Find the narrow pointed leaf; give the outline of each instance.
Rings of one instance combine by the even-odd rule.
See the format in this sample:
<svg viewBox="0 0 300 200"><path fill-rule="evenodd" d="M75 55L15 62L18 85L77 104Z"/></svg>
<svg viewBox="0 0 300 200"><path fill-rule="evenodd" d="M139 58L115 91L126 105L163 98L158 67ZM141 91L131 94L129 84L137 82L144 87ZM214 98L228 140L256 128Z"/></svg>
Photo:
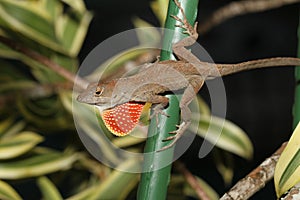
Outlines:
<svg viewBox="0 0 300 200"><path fill-rule="evenodd" d="M154 0L156 1L152 1L151 4L150 4L153 11L156 16L159 20L161 26L163 27L166 19L166 15L168 7L168 5L169 1L167 0Z"/></svg>
<svg viewBox="0 0 300 200"><path fill-rule="evenodd" d="M56 0L30 1L4 0L0 0L0 25L4 27L6 32L10 37L10 33L20 33L13 36L30 43L29 41L34 41L46 47L69 56L73 57L77 55L85 37L92 16L86 9L82 0L75 0L71 5L71 0L66 2L71 6L67 9L63 9L63 5L61 1ZM9 52L4 51L9 56ZM23 37L17 37L21 35ZM33 46L36 46L32 43Z"/></svg>
<svg viewBox="0 0 300 200"><path fill-rule="evenodd" d="M74 99L72 102L72 93L70 92L62 92L64 93L60 93L60 97L63 104L67 110L75 116L76 120L81 121L78 125L88 137L94 141L99 149L99 151L103 152L103 157L104 157L112 163L116 164L120 162L120 158L115 151L110 142L103 133L99 132L99 125L102 127L105 127L104 123L100 124L101 120L98 120L95 114L96 109L93 109L93 106L88 105L80 103ZM112 136L112 134L108 133L107 136ZM106 129L102 128L102 131Z"/></svg>
<svg viewBox="0 0 300 200"><path fill-rule="evenodd" d="M20 200L22 199L19 195L10 185L5 182L0 180L0 199L5 200Z"/></svg>
<svg viewBox="0 0 300 200"><path fill-rule="evenodd" d="M26 124L26 122L24 121L17 121L19 122L14 122L14 125L9 127L5 132L4 135L8 136L10 135L14 135L19 132L20 132L25 128Z"/></svg>
<svg viewBox="0 0 300 200"><path fill-rule="evenodd" d="M27 152L43 140L43 137L33 132L23 132L11 137L6 137L0 140L0 159L9 159L14 158Z"/></svg>
<svg viewBox="0 0 300 200"><path fill-rule="evenodd" d="M21 3L17 1L0 0L0 15L5 23L4 25L11 29L18 31L30 38L34 39L43 44L51 46L58 50L59 46L55 44L55 32L50 18L46 14L46 13L39 9L39 5L37 1L25 2Z"/></svg>
<svg viewBox="0 0 300 200"><path fill-rule="evenodd" d="M129 173L115 170L104 181L90 187L77 194L66 199L69 200L84 200L89 199L87 200L102 199L109 199L120 200L125 199L128 195L134 188L137 184L139 180L139 173ZM132 171L137 171L141 166L141 161L134 159L130 159L123 162L121 168L125 171L130 171L134 168L136 168ZM113 187L113 192L111 191Z"/></svg>
<svg viewBox="0 0 300 200"><path fill-rule="evenodd" d="M83 17L79 20L81 21L76 20L69 16L65 15L63 15L58 19L57 24L57 32L60 38L61 43L64 48L68 51L70 56L76 56L78 53L81 47L85 37L88 27L89 24L92 18L92 16L90 13L86 12L86 13L81 16Z"/></svg>
<svg viewBox="0 0 300 200"><path fill-rule="evenodd" d="M7 118L1 121L0 124L0 139L1 137L1 136L5 134L6 130L11 126L14 121L14 117L7 117Z"/></svg>
<svg viewBox="0 0 300 200"><path fill-rule="evenodd" d="M44 153L32 156L28 158L20 159L16 161L9 161L0 163L0 179L15 179L26 178L44 175L58 171L63 170L69 169L72 165L78 158L79 155L75 153L73 154L68 153L50 152L44 152Z"/></svg>
<svg viewBox="0 0 300 200"><path fill-rule="evenodd" d="M43 176L44 177L39 177L37 180L38 187L39 187L42 193L43 199L46 200L63 200L63 198L60 193L56 187L47 177Z"/></svg>
<svg viewBox="0 0 300 200"><path fill-rule="evenodd" d="M219 196L215 190L207 183L202 179L198 177L194 177L196 178L198 183L201 187L205 193L206 193L210 200L218 200L219 198ZM198 198L195 191L192 189L190 185L186 184L185 183L184 193L189 196L191 196L195 198Z"/></svg>
<svg viewBox="0 0 300 200"><path fill-rule="evenodd" d="M152 25L145 21L139 18L134 18L133 21L133 23L136 28L137 36L140 43L140 45L152 45L159 44L161 37L159 32L158 29L152 28L146 28L149 27L153 27Z"/></svg>
<svg viewBox="0 0 300 200"><path fill-rule="evenodd" d="M126 199L126 198L129 193L137 184L139 180L139 174L137 173L132 173L124 172L127 168L129 172L130 171L139 171L137 170L141 168L141 161L140 161L136 159L128 159L128 160L121 164L124 171L119 171L115 170L105 181L101 183L100 187L97 190L93 195L94 196L90 199L114 199L118 200ZM114 192L111 192L111 188L113 188ZM135 168L135 170L132 169Z"/></svg>
<svg viewBox="0 0 300 200"><path fill-rule="evenodd" d="M251 159L253 152L253 147L251 142L246 133L240 128L231 122L218 117L214 116L201 115L199 124L193 122L189 130L195 130L196 126L198 126L198 130L197 134L200 136L213 143L217 141L215 145L220 148L228 151L235 154L247 159ZM194 114L193 118L197 118Z"/></svg>
<svg viewBox="0 0 300 200"><path fill-rule="evenodd" d="M300 124L299 122L293 133L285 149L281 155L279 159L275 169L274 180L275 184L276 192L278 198L288 190L299 182L300 182L300 142L299 144L300 138Z"/></svg>

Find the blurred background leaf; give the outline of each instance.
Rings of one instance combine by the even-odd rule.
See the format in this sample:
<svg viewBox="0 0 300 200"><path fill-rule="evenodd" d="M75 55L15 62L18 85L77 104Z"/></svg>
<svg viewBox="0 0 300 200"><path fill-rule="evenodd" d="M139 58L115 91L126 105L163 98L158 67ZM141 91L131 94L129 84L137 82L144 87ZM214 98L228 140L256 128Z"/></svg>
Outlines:
<svg viewBox="0 0 300 200"><path fill-rule="evenodd" d="M274 179L277 197L281 197L284 193L300 182L300 142L299 144L300 138L300 124L299 122L293 133L286 147L282 153L277 163L275 170Z"/></svg>
<svg viewBox="0 0 300 200"><path fill-rule="evenodd" d="M147 135L147 126L149 122L149 112L144 112L140 124L129 137L115 137L105 128L97 110L90 106L78 103L72 98L77 96L77 91L73 91L73 85L60 75L34 60L15 51L0 43L0 56L3 58L0 63L0 180L0 199L68 199L72 200L87 199L135 199L136 186L139 180L139 174L118 171L107 167L91 156L83 146L77 134L72 114L77 116L80 122L78 126L94 144L105 160L130 171L137 170L141 167L141 161L136 159L121 160L119 155L113 147L117 147L133 152L141 152ZM86 9L84 1L80 0L73 1L69 0L0 0L0 35L11 39L27 48L35 51L55 62L70 72L76 73L79 66L78 54L82 49L93 15ZM229 121L225 121L223 126L223 120L211 115L210 108L200 96L191 104L201 112L192 114L202 120L192 126L199 127L198 135L203 138L207 134L206 139L210 141L216 139L217 134L214 130L223 128L221 136L217 144L219 151L225 150L231 153L219 153L214 164L223 177L225 182L230 182L233 176L231 165L225 162L233 153L247 159L251 158L253 151L251 143L245 132ZM134 48L121 52L97 67L95 71L85 77L90 81L97 81L100 73L104 73L103 79L107 79L137 72L142 64L157 61L158 50L143 48L148 45L159 45L161 33L158 29L149 29L138 29L136 34L140 44ZM181 175L172 174L169 193L178 199L184 199L188 196L195 197L195 193ZM151 1L151 6L161 25L163 25L168 4L166 0ZM153 27L151 23L134 16L132 23L136 28ZM205 189L212 199L216 199L218 195L210 185L197 177L198 181ZM211 132L207 133L208 126L212 127ZM99 126L103 132L99 134ZM105 71L103 66L108 67Z"/></svg>

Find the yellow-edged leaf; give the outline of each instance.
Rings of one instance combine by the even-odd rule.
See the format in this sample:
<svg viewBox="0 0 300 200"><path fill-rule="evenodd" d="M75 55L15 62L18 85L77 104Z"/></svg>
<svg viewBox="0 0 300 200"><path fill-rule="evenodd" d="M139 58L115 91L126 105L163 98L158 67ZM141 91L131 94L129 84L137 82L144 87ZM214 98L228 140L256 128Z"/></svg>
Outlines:
<svg viewBox="0 0 300 200"><path fill-rule="evenodd" d="M253 147L251 142L246 133L240 128L231 122L227 120L214 116L201 115L199 124L193 122L189 129L194 131L198 126L198 130L197 134L202 137L216 145L218 147L240 156L247 159L251 159L253 152ZM200 116L193 115L192 119L196 119Z"/></svg>
<svg viewBox="0 0 300 200"><path fill-rule="evenodd" d="M144 142L146 140L146 136L145 138L140 137L136 137L129 135L125 137L119 137L115 138L112 140L113 144L119 147L120 148L128 147Z"/></svg>
<svg viewBox="0 0 300 200"><path fill-rule="evenodd" d="M282 153L279 159L275 169L274 180L276 192L278 198L288 190L300 181L300 124L299 122L293 133L285 149Z"/></svg>
<svg viewBox="0 0 300 200"><path fill-rule="evenodd" d="M9 159L14 158L23 154L27 152L43 140L43 137L33 132L25 131L27 132L22 132L18 134L13 136L5 137L4 138L0 140L0 159Z"/></svg>
<svg viewBox="0 0 300 200"><path fill-rule="evenodd" d="M141 166L141 161L134 159L128 159L122 163L119 167L123 169L122 171L115 170L103 181L94 185L89 187L81 192L71 197L67 198L67 200L81 200L92 199L90 200L97 199L109 199L120 200L125 199L128 195L136 186L139 180L139 173L128 173L123 171L132 171L130 170L137 171ZM111 192L113 187L113 192Z"/></svg>
<svg viewBox="0 0 300 200"><path fill-rule="evenodd" d="M139 174L137 173L130 173L125 171L139 171L137 170L141 168L141 161L140 161L136 159L129 159L127 160L121 164L122 171L115 170L109 177L102 182L96 191L93 195L91 199L114 199L118 200L126 199L126 197L133 189L137 184L139 181ZM114 188L114 191L119 191L117 192L111 192L111 188Z"/></svg>
<svg viewBox="0 0 300 200"><path fill-rule="evenodd" d="M206 194L210 200L218 200L219 198L219 196L217 192L207 183L202 179L196 176L197 177L195 177L198 183ZM191 187L189 184L185 184L184 191L185 194L189 196L195 197L197 199L198 197L196 193Z"/></svg>
<svg viewBox="0 0 300 200"><path fill-rule="evenodd" d="M77 0L71 4L71 1L64 0L70 5L70 9L66 9L67 12L64 12L63 6L61 1L53 0L28 1L8 0L0 0L0 25L6 28L7 33L18 33L21 35L15 34L13 37L23 36L16 39L24 40L27 42L31 40L53 50L73 57L77 55L85 37L92 16L86 9L82 0ZM17 56L6 51L3 52L8 56Z"/></svg>
<svg viewBox="0 0 300 200"><path fill-rule="evenodd" d="M19 195L10 185L5 182L0 180L0 199L5 200L20 200L22 199Z"/></svg>
<svg viewBox="0 0 300 200"><path fill-rule="evenodd" d="M161 36L159 31L150 24L147 22L137 17L132 20L135 27L136 27L136 31L139 42L141 46L144 45L152 45L159 44L159 43L161 40Z"/></svg>
<svg viewBox="0 0 300 200"><path fill-rule="evenodd" d="M62 153L54 151L43 151L43 152L24 159L19 159L15 161L13 160L0 163L0 179L15 179L26 178L44 175L58 171L63 170L69 169L76 160L78 159L79 155L78 153Z"/></svg>
<svg viewBox="0 0 300 200"><path fill-rule="evenodd" d="M122 68L125 63L149 51L149 49L142 48L138 47L133 48L125 51L118 54L107 60L98 67L89 75L86 78L92 82L100 81L99 80L99 75L101 75L101 79L103 80L115 76ZM139 69L138 66L134 66L133 70L134 69L136 69L136 71Z"/></svg>
<svg viewBox="0 0 300 200"><path fill-rule="evenodd" d="M13 116L10 116L6 118L0 122L0 139L1 137L1 136L5 134L6 130L8 130L8 129L13 123L15 119Z"/></svg>
<svg viewBox="0 0 300 200"><path fill-rule="evenodd" d="M55 186L47 177L43 176L37 179L37 183L42 193L43 199L46 200L63 200L63 198L58 190Z"/></svg>
<svg viewBox="0 0 300 200"><path fill-rule="evenodd" d="M153 11L156 16L159 20L161 26L163 27L164 26L165 18L166 20L166 15L168 7L168 5L169 1L167 0L154 0L156 1L152 1L151 4L150 4Z"/></svg>
<svg viewBox="0 0 300 200"><path fill-rule="evenodd" d="M80 131L81 137L85 134L84 136L92 140L96 143L98 149L101 153L103 157L111 163L117 164L121 162L121 160L111 143L103 133L101 130L106 130L98 127L105 127L105 124L99 124L100 120L96 118L94 107L89 105L80 103L75 99L72 101L72 92L64 92L59 94L65 107L69 112L74 114L75 122L81 121L76 125L83 131ZM107 135L112 136L109 132Z"/></svg>

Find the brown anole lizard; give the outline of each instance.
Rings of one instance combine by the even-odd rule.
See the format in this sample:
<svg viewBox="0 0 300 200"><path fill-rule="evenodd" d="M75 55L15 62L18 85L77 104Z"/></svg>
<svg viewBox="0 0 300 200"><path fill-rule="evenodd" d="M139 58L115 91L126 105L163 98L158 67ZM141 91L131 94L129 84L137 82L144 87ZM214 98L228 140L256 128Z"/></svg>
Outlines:
<svg viewBox="0 0 300 200"><path fill-rule="evenodd" d="M80 102L95 105L99 108L102 116L107 127L116 135L126 135L132 130L137 123L139 117L145 103L156 104L153 109L155 114L162 113L162 109L168 105L168 98L162 95L166 92L173 91L184 91L180 102L181 118L181 122L177 130L170 133L175 134L165 139L168 140L173 140L170 144L165 146L160 150L164 150L174 145L191 123L191 112L188 106L202 87L205 80L252 69L279 66L289 66L300 65L300 59L289 57L281 57L262 59L234 64L216 64L201 61L187 49L184 47L193 45L198 38L197 29L197 22L193 28L188 22L183 10L177 0L174 1L181 11L183 15L183 20L173 15L173 17L182 24L178 26L184 29L188 36L173 45L173 53L181 60L175 61L170 60L166 61L158 61L154 63L146 63L137 74L127 77L115 79L109 81L90 84L87 89L80 94L77 99Z"/></svg>

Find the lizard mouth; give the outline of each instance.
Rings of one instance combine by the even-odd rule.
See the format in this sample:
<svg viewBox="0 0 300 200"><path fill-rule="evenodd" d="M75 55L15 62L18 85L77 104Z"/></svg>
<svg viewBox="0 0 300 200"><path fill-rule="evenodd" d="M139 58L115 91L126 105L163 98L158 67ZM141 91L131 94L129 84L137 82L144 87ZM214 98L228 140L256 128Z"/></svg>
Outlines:
<svg viewBox="0 0 300 200"><path fill-rule="evenodd" d="M92 105L99 105L99 106L103 105L108 104L109 101L110 103L110 98L106 97L100 97L102 98L91 96L90 97L85 95L86 94L82 94L78 95L78 96L76 100L81 103L84 103Z"/></svg>

